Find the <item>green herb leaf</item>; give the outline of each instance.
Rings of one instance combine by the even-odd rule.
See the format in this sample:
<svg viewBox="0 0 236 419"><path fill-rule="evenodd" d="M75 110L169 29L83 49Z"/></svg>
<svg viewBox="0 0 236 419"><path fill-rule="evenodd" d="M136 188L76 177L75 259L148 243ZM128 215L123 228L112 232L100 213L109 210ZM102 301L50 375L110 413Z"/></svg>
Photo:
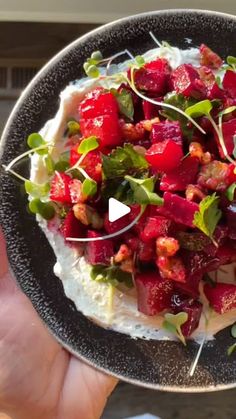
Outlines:
<svg viewBox="0 0 236 419"><path fill-rule="evenodd" d="M73 120L69 121L68 121L67 125L68 131L69 136L73 136L79 133L80 131L80 125L77 121Z"/></svg>
<svg viewBox="0 0 236 419"><path fill-rule="evenodd" d="M236 106L231 106L227 108L222 111L218 114L218 117L221 117L227 114L234 112L236 110Z"/></svg>
<svg viewBox="0 0 236 419"><path fill-rule="evenodd" d="M236 324L234 324L231 329L231 334L233 338L236 338Z"/></svg>
<svg viewBox="0 0 236 419"><path fill-rule="evenodd" d="M86 73L89 77L94 78L96 78L100 76L100 72L96 65L89 65L87 68Z"/></svg>
<svg viewBox="0 0 236 419"><path fill-rule="evenodd" d="M236 186L236 182L235 182L229 186L226 191L226 197L227 197L229 201L233 201L234 199L235 192Z"/></svg>
<svg viewBox="0 0 236 419"><path fill-rule="evenodd" d="M231 356L236 350L236 343L232 344L227 350L228 357L229 356Z"/></svg>
<svg viewBox="0 0 236 419"><path fill-rule="evenodd" d="M149 166L144 156L135 151L131 144L125 144L124 147L118 147L108 156L102 154L102 164L103 174L106 179L115 179L119 177L123 177L126 174L139 174L146 173Z"/></svg>
<svg viewBox="0 0 236 419"><path fill-rule="evenodd" d="M51 154L50 156L49 154L45 156L44 160L48 175L50 176L54 173L55 167L54 161L53 160L51 156Z"/></svg>
<svg viewBox="0 0 236 419"><path fill-rule="evenodd" d="M199 207L199 211L196 212L194 218L194 225L202 231L209 237L212 239L213 238L213 234L218 223L222 215L222 211L218 208L219 201L219 197L215 193L211 195L209 195L200 202Z"/></svg>
<svg viewBox="0 0 236 419"><path fill-rule="evenodd" d="M36 133L33 133L29 135L27 139L27 143L30 148L33 149L43 146L45 146L46 147L41 149L43 150L37 150L36 152L41 155L46 154L48 153L48 149L46 146L47 143L45 142L40 134Z"/></svg>
<svg viewBox="0 0 236 419"><path fill-rule="evenodd" d="M97 137L95 136L90 136L90 137L83 139L80 144L78 148L78 153L86 155L84 154L86 154L93 150L97 149L99 147L99 143Z"/></svg>
<svg viewBox="0 0 236 419"><path fill-rule="evenodd" d="M119 93L116 89L111 89L111 93L115 96L118 103L120 113L127 117L128 119L133 120L134 113L134 109L132 97L131 93L130 92L129 93L127 89L123 88Z"/></svg>
<svg viewBox="0 0 236 419"><path fill-rule="evenodd" d="M207 116L209 115L213 107L211 102L208 100L204 100L199 102L189 107L185 110L186 114L192 117L193 118L197 118L204 115Z"/></svg>
<svg viewBox="0 0 236 419"><path fill-rule="evenodd" d="M97 185L96 181L95 181L91 179L85 179L82 185L82 193L86 196L92 196L96 194L97 190Z"/></svg>
<svg viewBox="0 0 236 419"><path fill-rule="evenodd" d="M32 213L41 215L44 219L49 220L53 218L55 214L55 210L52 204L50 203L46 203L42 202L39 198L34 198L29 204L29 208Z"/></svg>
<svg viewBox="0 0 236 419"><path fill-rule="evenodd" d="M228 56L226 60L227 64L233 68L234 71L236 68L236 57L232 56Z"/></svg>
<svg viewBox="0 0 236 419"><path fill-rule="evenodd" d="M54 170L60 172L64 172L70 168L70 165L68 161L64 160L59 160L55 165Z"/></svg>
<svg viewBox="0 0 236 419"><path fill-rule="evenodd" d="M97 63L101 61L102 59L103 61L103 56L101 52L102 51L96 50L98 51L94 51L91 55L91 59L95 60L96 62L97 60Z"/></svg>
<svg viewBox="0 0 236 419"><path fill-rule="evenodd" d="M182 325L185 324L188 319L188 314L185 312L181 312L177 314L166 313L164 317L165 319L162 325L162 328L173 334L185 345L186 345L186 341L184 336L183 335L181 328Z"/></svg>
<svg viewBox="0 0 236 419"><path fill-rule="evenodd" d="M50 190L50 185L49 183L41 184L37 184L27 180L24 185L25 186L25 190L27 193L28 194L34 198L42 198L47 196Z"/></svg>
<svg viewBox="0 0 236 419"><path fill-rule="evenodd" d="M160 206L163 205L164 201L160 196L153 192L155 187L155 178L138 179L128 175L124 177L130 184L132 191L133 189L134 197L135 201L140 204L151 204Z"/></svg>
<svg viewBox="0 0 236 419"><path fill-rule="evenodd" d="M96 265L92 267L91 274L91 279L96 281L98 282L102 282L110 284L116 287L120 284L118 283L123 283L129 288L133 288L132 274L121 270L118 266L114 265L109 266L101 265Z"/></svg>
<svg viewBox="0 0 236 419"><path fill-rule="evenodd" d="M143 66L145 63L145 59L140 55L139 55L135 57L135 61L139 68Z"/></svg>

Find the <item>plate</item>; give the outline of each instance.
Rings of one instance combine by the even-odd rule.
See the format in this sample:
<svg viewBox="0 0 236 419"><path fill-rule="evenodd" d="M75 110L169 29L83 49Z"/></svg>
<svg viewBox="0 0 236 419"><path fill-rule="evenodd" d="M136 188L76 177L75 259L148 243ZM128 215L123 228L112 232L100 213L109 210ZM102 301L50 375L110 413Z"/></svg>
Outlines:
<svg viewBox="0 0 236 419"><path fill-rule="evenodd" d="M218 333L215 340L208 343L204 348L194 375L190 378L189 373L190 366L198 348L196 343L190 342L186 348L177 342L134 339L122 334L101 328L93 323L76 310L74 304L65 296L61 282L53 273L55 256L44 235L38 226L33 216L29 215L26 210L27 199L19 183L1 170L0 194L1 198L0 219L6 237L8 253L12 270L21 288L30 299L42 319L58 341L72 353L97 368L132 383L160 390L184 392L201 392L225 389L236 386L236 357L227 357L226 348L233 342L228 329ZM6 164L26 149L25 139L31 133L39 130L49 118L55 114L59 101L59 94L69 82L82 76L82 65L94 50L101 50L106 57L127 48L135 55L142 53L154 46L148 32L152 31L159 40L164 40L175 46L185 48L206 43L223 57L236 54L236 17L215 12L191 10L170 10L168 11L156 11L125 18L101 27L80 38L61 51L43 68L28 86L18 101L10 117L3 134L1 145L1 163ZM29 169L26 165L23 169L28 174Z"/></svg>

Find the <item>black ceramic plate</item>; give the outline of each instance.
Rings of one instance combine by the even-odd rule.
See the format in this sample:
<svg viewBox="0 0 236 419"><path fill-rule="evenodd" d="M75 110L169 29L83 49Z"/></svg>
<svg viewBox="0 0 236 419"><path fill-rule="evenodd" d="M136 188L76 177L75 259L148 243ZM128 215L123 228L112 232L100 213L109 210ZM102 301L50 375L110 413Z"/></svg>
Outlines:
<svg viewBox="0 0 236 419"><path fill-rule="evenodd" d="M173 342L134 340L125 335L104 329L94 324L77 311L73 303L65 297L61 283L53 273L55 258L52 250L33 217L26 212L26 199L18 182L1 172L1 206L0 210L1 222L6 236L9 259L16 278L22 289L28 296L41 317L53 334L67 349L87 362L126 381L157 389L173 391L194 392L218 390L236 386L236 356L227 357L226 348L233 342L228 329L219 333L213 342L205 346L195 373L191 379L188 374L189 368L198 347L195 343L191 343L185 348L180 344ZM152 12L126 18L104 26L80 38L66 48L49 62L30 84L19 100L9 120L2 139L1 162L7 164L25 149L25 139L32 132L39 130L49 118L55 114L59 101L59 94L69 82L82 76L82 65L86 58L95 50L101 50L106 57L127 48L135 55L154 47L148 32L153 31L159 40L164 40L181 48L189 47L188 39L192 39L192 46L199 46L202 42L207 44L222 56L236 55L236 17L218 13L193 10L169 10L171 11Z"/></svg>

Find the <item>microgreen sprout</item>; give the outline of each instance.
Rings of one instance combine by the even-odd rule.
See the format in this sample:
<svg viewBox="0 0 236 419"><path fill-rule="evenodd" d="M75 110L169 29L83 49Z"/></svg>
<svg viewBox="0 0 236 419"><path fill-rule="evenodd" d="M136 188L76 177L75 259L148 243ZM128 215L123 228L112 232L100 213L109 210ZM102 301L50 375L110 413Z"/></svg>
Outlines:
<svg viewBox="0 0 236 419"><path fill-rule="evenodd" d="M185 324L187 322L188 318L188 314L185 312L179 312L178 314L166 313L164 316L164 320L162 326L163 329L173 334L174 335L186 346L186 341L181 329L181 326Z"/></svg>
<svg viewBox="0 0 236 419"><path fill-rule="evenodd" d="M236 57L232 56L228 56L226 60L227 64L231 67L233 71L236 71Z"/></svg>
<svg viewBox="0 0 236 419"><path fill-rule="evenodd" d="M227 350L228 356L231 356L236 350L236 343L232 344ZM234 324L231 329L231 333L232 337L236 339L236 324Z"/></svg>
<svg viewBox="0 0 236 419"><path fill-rule="evenodd" d="M71 136L73 136L79 133L80 131L80 126L79 122L78 122L74 120L71 120L67 122L68 135Z"/></svg>

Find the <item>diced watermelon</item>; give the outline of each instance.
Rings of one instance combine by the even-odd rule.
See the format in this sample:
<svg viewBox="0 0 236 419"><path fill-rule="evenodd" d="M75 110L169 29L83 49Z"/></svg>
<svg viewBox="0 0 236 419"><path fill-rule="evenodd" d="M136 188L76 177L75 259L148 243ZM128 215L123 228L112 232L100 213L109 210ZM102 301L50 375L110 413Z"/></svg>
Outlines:
<svg viewBox="0 0 236 419"><path fill-rule="evenodd" d="M234 118L227 122L223 122L222 125L222 130L224 139L224 143L226 148L229 155L232 155L234 148L234 137L236 134L236 118ZM214 137L215 135L215 140L217 143L219 151L221 158L225 158L222 148L219 142L218 136L215 132Z"/></svg>
<svg viewBox="0 0 236 419"><path fill-rule="evenodd" d="M167 236L168 234L169 229L172 223L170 220L162 216L149 216L151 217L147 217L147 219L143 230L142 230L140 235L142 240L145 242L149 242L151 240L161 236Z"/></svg>
<svg viewBox="0 0 236 419"><path fill-rule="evenodd" d="M221 67L223 63L223 61L220 57L219 55L212 51L209 47L202 43L199 49L200 53L200 61L201 65L207 66L214 69L217 69Z"/></svg>
<svg viewBox="0 0 236 419"><path fill-rule="evenodd" d="M228 94L232 99L236 98L236 72L231 70L227 70L224 76L223 81L222 83L224 88Z"/></svg>
<svg viewBox="0 0 236 419"><path fill-rule="evenodd" d="M86 119L81 119L80 124L81 132L84 137L95 136L100 140L100 148L109 147L113 147L121 144L122 140L122 135L120 127L118 118L116 114L99 116L94 118Z"/></svg>
<svg viewBox="0 0 236 419"><path fill-rule="evenodd" d="M151 316L155 315L161 312L166 309L170 308L171 301L171 297L173 293L174 287L173 282L168 280L163 279L156 273L150 272L136 275L135 280L136 287L137 291L138 305L138 310L142 313L146 315Z"/></svg>
<svg viewBox="0 0 236 419"><path fill-rule="evenodd" d="M188 200L177 195L169 192L164 192L164 204L162 208L162 214L174 221L193 228L193 221L195 212L199 210L199 205L194 202L188 201Z"/></svg>
<svg viewBox="0 0 236 419"><path fill-rule="evenodd" d="M55 172L55 173L52 179L50 187L50 198L52 201L64 203L71 203L71 198L69 185L71 181L71 177L70 176L60 172Z"/></svg>
<svg viewBox="0 0 236 419"><path fill-rule="evenodd" d="M147 160L154 170L162 172L168 172L176 168L180 163L183 156L183 153L181 145L170 139L162 142L156 143L154 144L146 151L145 156Z"/></svg>
<svg viewBox="0 0 236 419"><path fill-rule="evenodd" d="M231 310L236 308L236 285L234 284L218 283L213 287L207 283L204 287L204 292L210 304L217 313L222 314L223 314Z"/></svg>
<svg viewBox="0 0 236 419"><path fill-rule="evenodd" d="M183 142L183 138L179 121L161 121L163 122L155 123L152 125L151 138L153 144L167 140L171 139L181 146L182 146Z"/></svg>
<svg viewBox="0 0 236 419"><path fill-rule="evenodd" d="M80 102L79 107L79 114L81 119L87 119L96 118L100 116L118 114L118 105L116 100L114 96L109 92L105 92L102 88L98 88L86 94L84 99Z"/></svg>
<svg viewBox="0 0 236 419"><path fill-rule="evenodd" d="M71 209L66 216L64 220L63 220L59 230L65 239L69 237L76 238L80 238L85 237L85 226L76 218L72 209ZM68 243L70 243L69 240Z"/></svg>
<svg viewBox="0 0 236 419"><path fill-rule="evenodd" d="M181 93L185 96L189 97L193 97L200 100L206 97L206 88L204 84L200 79L198 72L191 64L182 64L173 71L171 75L171 83L172 87L177 93Z"/></svg>
<svg viewBox="0 0 236 419"><path fill-rule="evenodd" d="M93 265L100 264L109 265L111 257L115 255L114 254L113 244L112 240L106 239L104 240L103 240L88 242L86 246L86 250L85 257L88 263L92 264ZM92 230L88 230L87 235L88 238L96 238L101 236L101 234L97 232Z"/></svg>
<svg viewBox="0 0 236 419"><path fill-rule="evenodd" d="M188 298L184 295L180 294L174 294L172 298L172 307L175 314L179 313L180 312L184 312L188 314L188 318L186 322L182 325L181 329L184 336L186 337L190 337L193 332L197 329L201 317L203 305L198 301L191 299L193 298Z"/></svg>
<svg viewBox="0 0 236 419"><path fill-rule="evenodd" d="M189 156L183 159L178 167L172 171L162 176L160 186L160 190L165 191L185 191L188 185L195 183L199 165L199 160L195 157Z"/></svg>

